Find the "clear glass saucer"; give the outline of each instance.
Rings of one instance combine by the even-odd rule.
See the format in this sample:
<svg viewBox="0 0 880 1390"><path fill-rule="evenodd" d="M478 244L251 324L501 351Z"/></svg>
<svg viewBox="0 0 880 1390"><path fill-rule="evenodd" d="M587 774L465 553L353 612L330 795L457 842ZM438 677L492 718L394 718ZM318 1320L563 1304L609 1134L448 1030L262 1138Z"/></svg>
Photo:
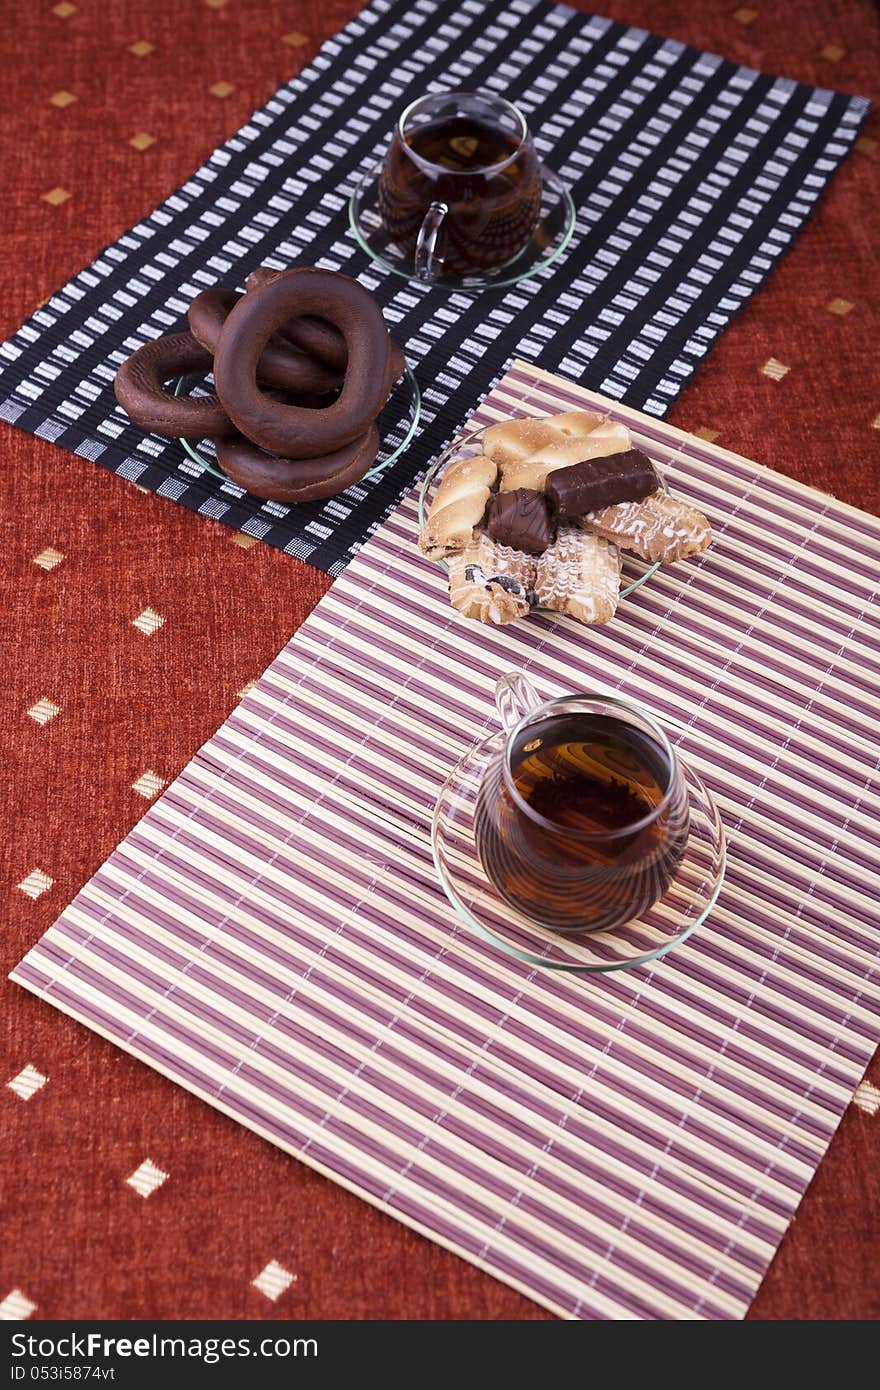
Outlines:
<svg viewBox="0 0 880 1390"><path fill-rule="evenodd" d="M474 818L479 787L495 759L502 756L508 735L501 730L472 747L443 784L435 809L432 828L432 847L439 880L460 918L479 935L518 960L545 969L578 973L599 973L634 967L657 959L684 941L704 922L715 903L723 883L726 859L724 831L716 806L701 780L684 762L680 767L688 790L691 820L687 847L675 878L663 897L640 917L615 930L575 936L561 935L537 925L514 908L502 897L484 871L476 847Z"/></svg>
<svg viewBox="0 0 880 1390"><path fill-rule="evenodd" d="M417 430L421 414L421 392L412 370L407 364L404 374L394 386L387 402L377 421L380 438L380 446L376 460L364 477L371 478L385 471L400 457L410 444ZM212 440L195 441L179 438L188 457L213 476L233 486L238 486L219 468ZM190 394L195 378L179 378L173 390L175 395ZM208 378L198 378L201 388L212 380ZM278 503L285 506L297 505L289 503Z"/></svg>
<svg viewBox="0 0 880 1390"><path fill-rule="evenodd" d="M482 437L485 429L481 427L456 437L434 461L424 476L421 484L418 501L419 525L420 530L424 527L433 499L434 493L447 466L453 463L482 453ZM621 588L618 595L622 599L632 594L646 582L659 569L659 562L650 563L626 552L622 552ZM550 612L552 611L533 607L532 612ZM446 564L442 560L437 562L446 570Z"/></svg>
<svg viewBox="0 0 880 1390"><path fill-rule="evenodd" d="M349 200L349 220L352 231L363 251L373 260L391 272L416 283L458 292L471 293L508 287L536 274L553 264L569 244L575 228L576 210L568 189L558 174L544 166L542 170L542 190L541 215L531 238L517 255L502 266L466 276L439 276L426 283L416 277L413 253L404 253L390 240L378 210L378 187L382 164L378 161L363 174Z"/></svg>

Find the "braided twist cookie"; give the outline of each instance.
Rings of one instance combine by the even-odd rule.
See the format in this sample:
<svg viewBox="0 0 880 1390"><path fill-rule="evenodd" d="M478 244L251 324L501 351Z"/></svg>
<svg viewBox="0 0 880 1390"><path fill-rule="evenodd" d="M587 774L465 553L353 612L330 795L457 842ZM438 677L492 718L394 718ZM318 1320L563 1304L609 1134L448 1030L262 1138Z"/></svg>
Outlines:
<svg viewBox="0 0 880 1390"><path fill-rule="evenodd" d="M592 458L612 455L630 448L630 436L625 426L591 411L572 411L553 416L510 420L488 427L483 434L483 450L500 468L500 491L532 490L544 492L547 479L552 472Z"/></svg>
<svg viewBox="0 0 880 1390"><path fill-rule="evenodd" d="M551 416L517 418L489 426L483 431L483 449L502 469L511 464L532 459L545 448L561 443L574 442L590 433L606 419L602 415L588 411L573 411Z"/></svg>
<svg viewBox="0 0 880 1390"><path fill-rule="evenodd" d="M475 529L481 522L497 477L497 465L484 455L460 460L447 468L432 500L428 516L419 541L420 550L429 558L440 559L453 552L464 549L475 540Z"/></svg>
<svg viewBox="0 0 880 1390"><path fill-rule="evenodd" d="M594 458L610 456L628 451L631 447L629 432L622 423L604 419L589 412L573 412L550 418L573 423L553 429L543 421L512 422L512 426L494 426L489 430L514 428L521 423L543 425L544 442L516 456L511 448L509 440L505 440L502 448L503 458L498 458L498 440L490 441L490 455L499 462L501 472L500 491L512 491L524 488L544 492L549 475L554 472ZM533 430L532 438L539 433Z"/></svg>

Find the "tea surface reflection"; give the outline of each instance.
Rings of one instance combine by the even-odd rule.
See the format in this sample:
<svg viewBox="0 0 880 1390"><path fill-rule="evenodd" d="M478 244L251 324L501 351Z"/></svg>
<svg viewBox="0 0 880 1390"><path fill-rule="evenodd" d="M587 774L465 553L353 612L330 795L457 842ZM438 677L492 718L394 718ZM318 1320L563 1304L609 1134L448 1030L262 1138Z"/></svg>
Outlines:
<svg viewBox="0 0 880 1390"><path fill-rule="evenodd" d="M452 93L424 99L402 117L385 161L379 184L379 209L390 238L402 250L430 261L430 274L462 275L502 266L515 257L528 242L541 214L541 167L525 125L515 108L499 99L477 93Z"/></svg>
<svg viewBox="0 0 880 1390"><path fill-rule="evenodd" d="M579 707L577 700L553 702L513 731L506 754L488 773L478 796L476 819L477 848L483 867L502 897L534 921L558 931L575 933L606 930L636 917L659 899L671 882L687 846L689 817L687 797L672 754L645 725L620 713Z"/></svg>

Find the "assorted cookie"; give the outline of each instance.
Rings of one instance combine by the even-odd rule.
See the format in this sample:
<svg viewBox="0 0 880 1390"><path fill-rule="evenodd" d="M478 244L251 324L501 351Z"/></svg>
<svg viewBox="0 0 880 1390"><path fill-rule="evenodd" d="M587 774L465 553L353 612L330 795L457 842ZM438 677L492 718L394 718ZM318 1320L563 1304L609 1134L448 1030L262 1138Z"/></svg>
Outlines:
<svg viewBox="0 0 880 1390"><path fill-rule="evenodd" d="M649 562L669 563L705 551L711 542L711 529L705 516L691 505L662 491L656 491L639 501L624 501L586 514L582 522L598 535Z"/></svg>
<svg viewBox="0 0 880 1390"><path fill-rule="evenodd" d="M459 459L446 468L434 494L420 537L421 553L448 566L451 604L465 617L490 624L512 623L535 607L565 613L589 625L608 622L617 609L623 550L650 562L670 563L704 551L712 540L709 522L694 506L667 493L652 461L634 445L624 424L585 410L546 417L509 421L488 427L481 436L482 454Z"/></svg>
<svg viewBox="0 0 880 1390"><path fill-rule="evenodd" d="M497 625L511 622L525 615L530 610L537 574L537 565L534 559L521 552L493 541L485 532L463 550L450 555L448 562L450 599L454 607L465 616Z"/></svg>
<svg viewBox="0 0 880 1390"><path fill-rule="evenodd" d="M559 524L555 541L538 559L534 598L536 606L568 614L587 624L605 623L613 616L617 606L621 571L621 555L617 547L601 537L586 531L576 524Z"/></svg>
<svg viewBox="0 0 880 1390"><path fill-rule="evenodd" d="M305 268L281 272L262 267L248 278L245 293L219 288L204 291L193 300L188 313L189 332L163 336L139 349L120 367L115 380L116 399L130 417L145 429L174 437L214 440L219 464L233 481L257 496L292 504L332 496L363 478L375 460L380 443L376 420L405 367L403 354L390 338L378 303L359 282L333 271ZM173 378L213 370L216 395L174 396L164 386Z"/></svg>

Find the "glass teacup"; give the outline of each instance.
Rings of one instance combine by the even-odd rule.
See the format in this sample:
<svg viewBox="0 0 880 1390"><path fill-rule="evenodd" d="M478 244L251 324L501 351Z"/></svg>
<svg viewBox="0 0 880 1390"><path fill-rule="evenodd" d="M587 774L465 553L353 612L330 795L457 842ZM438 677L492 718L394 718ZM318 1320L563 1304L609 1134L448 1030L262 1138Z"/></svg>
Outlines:
<svg viewBox="0 0 880 1390"><path fill-rule="evenodd" d="M542 702L522 673L503 676L496 687L496 702L507 736L502 750L488 767L478 791L475 814L475 843L482 867L502 898L532 921L555 932L573 935L607 931L638 917L661 898L673 880L687 848L690 820L687 788L675 754L662 728L650 715L624 699L598 694L573 695Z"/></svg>
<svg viewBox="0 0 880 1390"><path fill-rule="evenodd" d="M514 105L491 93L454 91L428 95L413 102L400 116L381 174L378 193L379 210L389 237L403 251L414 255L416 277L429 282L440 275L464 276L505 265L520 253L531 237L541 213L541 167L524 117Z"/></svg>

